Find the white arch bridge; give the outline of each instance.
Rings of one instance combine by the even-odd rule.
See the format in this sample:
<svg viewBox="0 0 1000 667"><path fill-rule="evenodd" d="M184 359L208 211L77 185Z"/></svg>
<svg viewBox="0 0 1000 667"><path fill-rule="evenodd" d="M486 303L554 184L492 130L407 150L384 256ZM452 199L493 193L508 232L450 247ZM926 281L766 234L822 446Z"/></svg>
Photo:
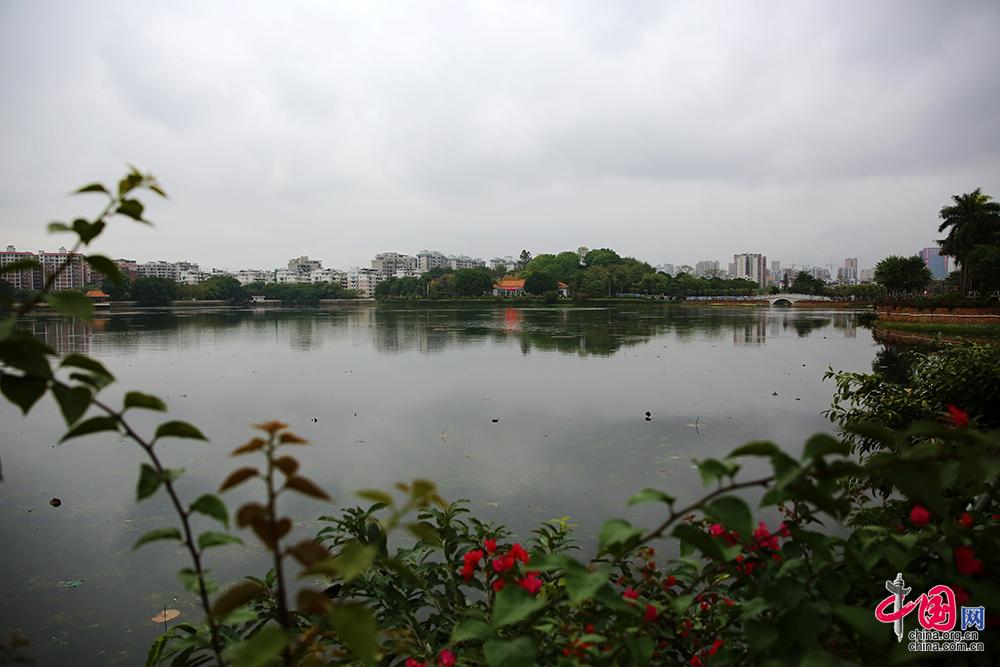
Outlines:
<svg viewBox="0 0 1000 667"><path fill-rule="evenodd" d="M780 294L756 296L756 300L767 300L771 306L790 306L799 301L831 301L830 297L815 295L788 293L782 293Z"/></svg>

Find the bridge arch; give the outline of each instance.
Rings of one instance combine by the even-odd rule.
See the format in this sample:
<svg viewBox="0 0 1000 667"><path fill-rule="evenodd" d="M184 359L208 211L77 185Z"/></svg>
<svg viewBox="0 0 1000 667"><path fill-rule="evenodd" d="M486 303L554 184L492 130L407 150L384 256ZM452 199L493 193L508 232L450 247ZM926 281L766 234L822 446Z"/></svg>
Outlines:
<svg viewBox="0 0 1000 667"><path fill-rule="evenodd" d="M790 307L793 305L793 301L787 298L781 297L771 300L771 305L779 307Z"/></svg>

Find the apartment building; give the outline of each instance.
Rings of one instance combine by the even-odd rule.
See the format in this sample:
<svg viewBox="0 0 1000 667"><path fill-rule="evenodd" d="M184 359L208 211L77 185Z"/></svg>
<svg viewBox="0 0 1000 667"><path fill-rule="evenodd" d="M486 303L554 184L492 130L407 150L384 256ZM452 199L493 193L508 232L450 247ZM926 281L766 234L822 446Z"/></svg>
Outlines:
<svg viewBox="0 0 1000 667"><path fill-rule="evenodd" d="M395 252L383 252L375 255L375 258L371 261L372 268L384 275L393 276L399 272L410 273L416 272L418 268L418 258L411 256Z"/></svg>
<svg viewBox="0 0 1000 667"><path fill-rule="evenodd" d="M37 272L33 269L24 269L16 271L6 272L2 268L17 262L29 260L32 261L37 261L35 254L27 251L17 251L13 245L8 245L5 251L0 251L0 278L10 284L17 290L28 290L35 289L35 283Z"/></svg>
<svg viewBox="0 0 1000 667"><path fill-rule="evenodd" d="M734 267L733 277L751 280L761 287L766 286L768 279L767 259L765 255L757 253L735 254L733 263Z"/></svg>

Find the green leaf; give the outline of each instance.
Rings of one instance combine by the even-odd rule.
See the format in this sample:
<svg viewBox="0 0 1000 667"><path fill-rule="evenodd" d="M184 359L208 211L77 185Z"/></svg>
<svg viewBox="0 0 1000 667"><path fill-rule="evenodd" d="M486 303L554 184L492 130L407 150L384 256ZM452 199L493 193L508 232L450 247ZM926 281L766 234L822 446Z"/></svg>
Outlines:
<svg viewBox="0 0 1000 667"><path fill-rule="evenodd" d="M672 609L679 615L683 615L687 610L693 604L694 598L692 595L682 595L673 599L670 603Z"/></svg>
<svg viewBox="0 0 1000 667"><path fill-rule="evenodd" d="M176 528L162 528L147 532L133 545L132 549L135 550L148 543L161 540L173 540L182 541L182 537L180 531Z"/></svg>
<svg viewBox="0 0 1000 667"><path fill-rule="evenodd" d="M752 514L746 502L734 496L723 496L715 500L705 507L705 514L723 525L727 529L736 531L743 539L750 539L752 535Z"/></svg>
<svg viewBox="0 0 1000 667"><path fill-rule="evenodd" d="M167 407L165 403L156 396L144 394L139 392L131 391L126 394L124 400L124 409L137 408L159 411L166 411Z"/></svg>
<svg viewBox="0 0 1000 667"><path fill-rule="evenodd" d="M178 577L185 589L194 594L200 595L200 589L201 583L195 570L191 568L182 568L178 573ZM204 583L207 593L212 594L217 588L217 584L212 580L206 577ZM204 570L206 576L209 570Z"/></svg>
<svg viewBox="0 0 1000 667"><path fill-rule="evenodd" d="M155 667L159 664L163 649L168 639L168 634L161 634L153 641L147 654L146 667Z"/></svg>
<svg viewBox="0 0 1000 667"><path fill-rule="evenodd" d="M697 464L697 466L704 486L707 487L720 479L734 475L737 469L732 463L727 463L714 459L707 459Z"/></svg>
<svg viewBox="0 0 1000 667"><path fill-rule="evenodd" d="M170 421L159 425L155 434L155 440L165 437L172 437L204 440L208 440L197 428L183 421Z"/></svg>
<svg viewBox="0 0 1000 667"><path fill-rule="evenodd" d="M110 192L100 183L95 182L84 186L76 190L73 194L76 194L92 192L101 192L109 195L110 197Z"/></svg>
<svg viewBox="0 0 1000 667"><path fill-rule="evenodd" d="M488 667L522 667L535 664L536 660L536 651L534 641L529 637L520 637L510 640L495 640L487 642L484 647L484 653Z"/></svg>
<svg viewBox="0 0 1000 667"><path fill-rule="evenodd" d="M392 506L394 502L393 498L389 493L375 489L366 489L357 492L356 494L360 497L375 503L382 503L388 506Z"/></svg>
<svg viewBox="0 0 1000 667"><path fill-rule="evenodd" d="M345 545L333 560L336 571L345 582L355 578L370 567L376 555L376 549L368 545L363 545L357 542L350 542Z"/></svg>
<svg viewBox="0 0 1000 667"><path fill-rule="evenodd" d="M49 233L62 233L74 231L72 227L62 222L50 222L47 227Z"/></svg>
<svg viewBox="0 0 1000 667"><path fill-rule="evenodd" d="M630 506L642 503L651 502L661 502L671 507L675 501L675 498L661 491L651 488L647 488L639 493L632 496L627 503Z"/></svg>
<svg viewBox="0 0 1000 667"><path fill-rule="evenodd" d="M162 478L154 468L148 464L141 464L140 475L137 486L137 500L140 501L154 494L162 483Z"/></svg>
<svg viewBox="0 0 1000 667"><path fill-rule="evenodd" d="M57 383L52 385L52 391L66 422L67 426L71 426L79 420L89 407L92 394L90 390L85 387L70 387Z"/></svg>
<svg viewBox="0 0 1000 667"><path fill-rule="evenodd" d="M81 422L71 429L61 438L60 443L64 442L69 439L93 433L107 431L118 431L118 421L114 417L106 416L96 416Z"/></svg>
<svg viewBox="0 0 1000 667"><path fill-rule="evenodd" d="M424 522L413 522L406 525L407 530L418 538L423 543L433 546L441 546L442 542L439 533L430 523Z"/></svg>
<svg viewBox="0 0 1000 667"><path fill-rule="evenodd" d="M115 262L105 256L99 255L89 255L85 259L92 268L110 279L114 284L118 285L122 284L124 277L121 271Z"/></svg>
<svg viewBox="0 0 1000 667"><path fill-rule="evenodd" d="M620 551L629 547L641 537L642 531L629 523L621 519L611 519L604 523L600 532L599 541L599 546L601 551L615 552Z"/></svg>
<svg viewBox="0 0 1000 667"><path fill-rule="evenodd" d="M259 583L249 580L243 580L227 590L216 600L212 608L212 615L219 618L224 617L230 612L266 594L266 588Z"/></svg>
<svg viewBox="0 0 1000 667"><path fill-rule="evenodd" d="M803 455L803 459L812 459L824 456L828 454L833 454L846 455L850 453L850 443L840 441L826 434L816 434L806 442Z"/></svg>
<svg viewBox="0 0 1000 667"><path fill-rule="evenodd" d="M608 582L611 570L609 565L598 565L592 573L580 565L576 564L565 569L564 576L565 587L571 604L576 605L590 599Z"/></svg>
<svg viewBox="0 0 1000 667"><path fill-rule="evenodd" d="M99 362L93 359L80 354L73 353L63 358L60 365L63 367L71 367L80 368L91 372L97 375L102 376L110 380L114 380L114 376Z"/></svg>
<svg viewBox="0 0 1000 667"><path fill-rule="evenodd" d="M843 605L834 605L832 608L833 614L859 635L866 641L876 645L883 645L889 642L891 634L885 632L886 626L875 619L873 613L868 609Z"/></svg>
<svg viewBox="0 0 1000 667"><path fill-rule="evenodd" d="M451 636L451 642L455 643L463 641L472 640L486 641L495 637L492 627L487 623L478 619L465 619L456 624Z"/></svg>
<svg viewBox="0 0 1000 667"><path fill-rule="evenodd" d="M216 519L228 529L229 525L227 508L222 500L213 494L204 494L191 504L189 508L191 512L198 512Z"/></svg>
<svg viewBox="0 0 1000 667"><path fill-rule="evenodd" d="M783 453L779 447L774 443L769 441L754 441L741 446L733 450L729 456L733 458L749 456L770 457Z"/></svg>
<svg viewBox="0 0 1000 667"><path fill-rule="evenodd" d="M115 212L122 215L129 217L139 222L148 222L142 218L144 207L140 201L133 199L127 199L122 202Z"/></svg>
<svg viewBox="0 0 1000 667"><path fill-rule="evenodd" d="M27 415L33 405L44 395L48 384L45 379L12 375L3 373L0 377L0 391L6 398L20 407L23 414Z"/></svg>
<svg viewBox="0 0 1000 667"><path fill-rule="evenodd" d="M99 221L91 223L83 219L76 219L73 223L72 228L78 235L83 243L88 244L102 232L106 225L103 221Z"/></svg>
<svg viewBox="0 0 1000 667"><path fill-rule="evenodd" d="M60 312L71 317L76 317L89 320L93 317L94 307L90 299L78 292L68 291L46 293L44 298L51 306Z"/></svg>
<svg viewBox="0 0 1000 667"><path fill-rule="evenodd" d="M497 595L493 606L492 623L494 627L498 628L521 621L545 606L545 600L539 597L533 596L519 586L505 586Z"/></svg>
<svg viewBox="0 0 1000 667"><path fill-rule="evenodd" d="M41 269L41 266L37 260L23 259L6 264L0 267L0 275L5 274L28 270L37 270Z"/></svg>
<svg viewBox="0 0 1000 667"><path fill-rule="evenodd" d="M243 544L242 540L235 536L224 533L208 531L199 535L198 540L198 548L202 550L212 547L230 544Z"/></svg>
<svg viewBox="0 0 1000 667"><path fill-rule="evenodd" d="M118 188L118 194L121 197L128 193L132 190L141 185L143 178L142 174L133 166L130 165L130 170L128 174L119 181Z"/></svg>
<svg viewBox="0 0 1000 667"><path fill-rule="evenodd" d="M358 657L365 665L374 665L378 647L376 638L377 628L375 616L368 608L360 604L333 605L328 614L331 624L337 634L339 641Z"/></svg>
<svg viewBox="0 0 1000 667"><path fill-rule="evenodd" d="M719 543L705 532L698 528L690 524L682 523L675 527L672 534L682 542L694 547L699 550L705 555L717 560L724 560L724 555L721 547Z"/></svg>
<svg viewBox="0 0 1000 667"><path fill-rule="evenodd" d="M280 655L290 641L289 637L284 629L276 625L268 625L246 640L226 648L225 655L227 662L231 667L266 667L271 664L273 659Z"/></svg>
<svg viewBox="0 0 1000 667"><path fill-rule="evenodd" d="M631 665L637 667L641 667L649 664L654 650L654 646L652 638L648 636L640 637L626 637L625 642L626 648L631 658Z"/></svg>

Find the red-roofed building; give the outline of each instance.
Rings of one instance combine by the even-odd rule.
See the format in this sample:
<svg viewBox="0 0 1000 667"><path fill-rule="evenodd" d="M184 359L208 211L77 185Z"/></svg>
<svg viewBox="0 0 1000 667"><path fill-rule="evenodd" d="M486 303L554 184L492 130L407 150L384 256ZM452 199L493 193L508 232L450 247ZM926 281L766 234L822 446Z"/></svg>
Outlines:
<svg viewBox="0 0 1000 667"><path fill-rule="evenodd" d="M524 289L525 279L506 276L494 284L493 296L522 296L526 294ZM557 289L560 296L565 297L569 297L568 285L559 281Z"/></svg>

